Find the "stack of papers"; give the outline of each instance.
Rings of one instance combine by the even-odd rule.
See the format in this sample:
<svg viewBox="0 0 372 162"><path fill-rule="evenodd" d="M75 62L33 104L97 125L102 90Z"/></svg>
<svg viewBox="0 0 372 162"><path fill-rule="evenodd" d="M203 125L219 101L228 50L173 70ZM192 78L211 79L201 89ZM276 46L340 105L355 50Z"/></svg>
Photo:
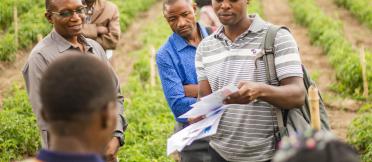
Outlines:
<svg viewBox="0 0 372 162"><path fill-rule="evenodd" d="M216 134L219 122L222 115L224 111L223 100L230 94L239 90L236 86L229 85L203 98L198 102L192 105L193 108L184 114L179 117L182 118L193 118L201 116L206 116L206 118L200 121L190 125L182 130L176 133L169 138L167 142L167 154L168 156L174 152L178 151L179 153L182 149L188 145L190 145L194 141L203 138Z"/></svg>
<svg viewBox="0 0 372 162"><path fill-rule="evenodd" d="M201 116L206 115L211 112L214 111L219 108L223 105L223 100L230 94L238 91L238 88L232 85L228 85L230 86L226 86L219 90L209 95L202 98L201 99L200 101L192 105L191 104L192 109L180 116L178 117L181 118L193 118Z"/></svg>

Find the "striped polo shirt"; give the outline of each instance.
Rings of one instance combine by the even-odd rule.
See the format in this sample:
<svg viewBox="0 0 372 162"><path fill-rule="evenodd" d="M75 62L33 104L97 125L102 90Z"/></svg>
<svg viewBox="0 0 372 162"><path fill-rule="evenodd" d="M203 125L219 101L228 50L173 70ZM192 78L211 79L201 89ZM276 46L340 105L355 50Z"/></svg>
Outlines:
<svg viewBox="0 0 372 162"><path fill-rule="evenodd" d="M204 39L200 44L197 50L195 64L197 71L198 81L208 80L212 90L214 92L223 87L230 84L238 85L239 81L249 81L260 82L268 84L265 71L265 66L262 58L256 60L256 55L263 51L263 43L269 24L260 18L257 14L248 16L252 21L252 25L233 42L225 36L223 27L221 27L212 35ZM224 158L229 161L266 161L272 158L274 151L274 127L277 127L277 123L274 108L271 104L259 100L252 103L246 104L234 104L228 105L221 119L218 129L217 134L211 137L210 145ZM275 39L275 63L278 80L295 76L302 77L301 61L297 45L292 35L286 30L280 30Z"/></svg>

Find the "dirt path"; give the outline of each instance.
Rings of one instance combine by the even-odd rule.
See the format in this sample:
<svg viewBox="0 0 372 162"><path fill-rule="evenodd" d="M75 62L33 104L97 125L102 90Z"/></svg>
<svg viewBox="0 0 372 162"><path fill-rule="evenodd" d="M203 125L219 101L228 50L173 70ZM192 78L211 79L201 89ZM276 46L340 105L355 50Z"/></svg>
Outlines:
<svg viewBox="0 0 372 162"><path fill-rule="evenodd" d="M24 65L26 61L31 49L27 49L29 50L24 50L20 51L17 53L15 61L11 63L7 62L8 63L2 62L0 64L0 108L1 108L3 96L8 92L13 84L15 84L24 85L22 76L21 72Z"/></svg>
<svg viewBox="0 0 372 162"><path fill-rule="evenodd" d="M329 90L329 85L335 81L335 73L328 61L328 59L323 52L323 50L319 47L311 45L309 37L307 35L308 32L307 29L295 23L291 9L288 4L288 0L262 0L264 10L265 18L269 21L275 24L284 25L290 28L292 33L297 41L300 48L301 54L301 58L310 73L320 73L319 78L316 80L321 92L331 96L334 93ZM345 139L347 126L348 126L355 114L352 112L347 112L339 110L337 106L332 106L332 108L328 109L331 125L335 134L344 139Z"/></svg>
<svg viewBox="0 0 372 162"><path fill-rule="evenodd" d="M123 86L127 81L129 75L132 69L132 66L136 59L129 56L128 57L128 52L136 50L143 46L138 37L143 32L141 32L146 26L149 22L153 20L160 15L162 10L162 6L160 2L157 2L155 5L146 12L142 13L137 17L136 21L132 23L132 25L128 28L127 32L122 35L121 40L119 43L118 48L115 52L114 56L115 62L114 61L114 66L121 82Z"/></svg>
<svg viewBox="0 0 372 162"><path fill-rule="evenodd" d="M115 52L114 57L115 59L114 66L122 85L124 85L127 81L128 76L132 70L132 66L134 62L134 57L129 57L128 54L129 52L140 48L142 45L138 37L145 25L157 17L161 12L161 4L162 3L158 2L146 12L140 13L130 27L122 35L122 37L119 43L118 48ZM10 88L14 84L24 85L22 76L21 72L22 68L26 61L29 53L31 49L18 52L16 60L12 63L8 63L0 62L0 107L1 110L2 101L5 94Z"/></svg>
<svg viewBox="0 0 372 162"><path fill-rule="evenodd" d="M370 30L359 22L356 17L353 16L347 9L340 7L335 4L334 0L315 0L319 7L329 16L341 21L343 25L346 38L351 42L354 47L355 48L359 48L362 44L365 48L369 48L371 51L372 49L372 30Z"/></svg>

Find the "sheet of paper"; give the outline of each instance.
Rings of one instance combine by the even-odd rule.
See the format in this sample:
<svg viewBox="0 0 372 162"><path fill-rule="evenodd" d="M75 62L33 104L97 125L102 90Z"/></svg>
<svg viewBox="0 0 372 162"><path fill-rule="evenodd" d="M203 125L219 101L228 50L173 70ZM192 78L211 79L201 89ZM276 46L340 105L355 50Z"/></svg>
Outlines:
<svg viewBox="0 0 372 162"><path fill-rule="evenodd" d="M205 115L215 110L223 105L223 101L228 95L237 91L238 91L238 88L232 85L228 85L217 91L209 95L202 98L201 99L200 101L192 105L191 104L192 109L180 116L178 117L181 118L194 118L200 116Z"/></svg>
<svg viewBox="0 0 372 162"><path fill-rule="evenodd" d="M180 131L176 133L169 138L167 142L167 154L168 156L172 153L176 151L182 151L182 149L188 145L189 145L195 140L210 136L216 133L217 131L218 125L224 109L223 110L222 108L210 113L208 117L196 123L192 124Z"/></svg>

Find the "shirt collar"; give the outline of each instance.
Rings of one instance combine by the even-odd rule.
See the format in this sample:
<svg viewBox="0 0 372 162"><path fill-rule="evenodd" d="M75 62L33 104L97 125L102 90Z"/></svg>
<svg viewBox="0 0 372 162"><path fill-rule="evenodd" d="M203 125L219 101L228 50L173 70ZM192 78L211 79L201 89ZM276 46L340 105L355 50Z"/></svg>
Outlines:
<svg viewBox="0 0 372 162"><path fill-rule="evenodd" d="M250 14L252 15L248 15L248 17L252 22L249 28L238 37L243 37L247 35L249 32L256 33L257 33L267 28L267 22L266 22L257 14ZM224 33L224 27L222 24L217 30L215 36L215 38L220 39L227 39L227 38Z"/></svg>
<svg viewBox="0 0 372 162"><path fill-rule="evenodd" d="M172 37L173 37L174 44L177 51L178 52L180 51L188 46L189 46L188 42L178 34L174 32ZM197 23L197 27L199 30L199 34L201 35L202 39L208 36L208 32L207 32L206 28L199 23Z"/></svg>
<svg viewBox="0 0 372 162"><path fill-rule="evenodd" d="M85 162L104 162L101 156L100 156L96 154L72 154L68 153L54 152L43 149L38 153L37 159L42 161L49 162L70 162L74 161Z"/></svg>
<svg viewBox="0 0 372 162"><path fill-rule="evenodd" d="M59 52L61 53L73 47L71 43L69 42L57 32L53 29L52 33L51 31L51 36L52 40L56 41L57 47ZM92 45L89 44L86 39L83 35L79 35L78 37L78 41L82 43L84 46L88 48L88 51L92 52Z"/></svg>

